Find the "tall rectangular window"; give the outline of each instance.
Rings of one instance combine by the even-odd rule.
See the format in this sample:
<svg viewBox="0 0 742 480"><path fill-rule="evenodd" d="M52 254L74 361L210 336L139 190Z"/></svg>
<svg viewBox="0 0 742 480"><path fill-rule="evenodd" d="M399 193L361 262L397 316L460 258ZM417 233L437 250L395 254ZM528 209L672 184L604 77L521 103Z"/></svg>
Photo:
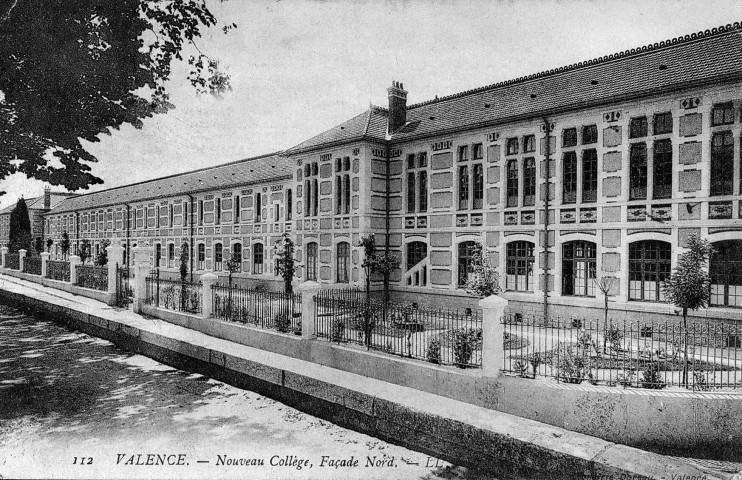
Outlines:
<svg viewBox="0 0 742 480"><path fill-rule="evenodd" d="M343 199L343 195L342 176L338 175L336 178L336 188L335 192L336 208L336 214L342 214Z"/></svg>
<svg viewBox="0 0 742 480"><path fill-rule="evenodd" d="M350 248L350 244L347 242L341 242L337 244L336 270L337 276L337 282L342 283L349 283Z"/></svg>
<svg viewBox="0 0 742 480"><path fill-rule="evenodd" d="M597 201L598 177L598 161L597 152L594 148L588 150L584 150L582 156L582 203L592 203Z"/></svg>
<svg viewBox="0 0 742 480"><path fill-rule="evenodd" d="M712 113L712 126L730 124L734 123L735 116L733 104L732 102L725 102L727 103L716 104L713 106Z"/></svg>
<svg viewBox="0 0 742 480"><path fill-rule="evenodd" d="M469 175L467 166L460 166L459 169L459 201L458 210L464 210L469 208Z"/></svg>
<svg viewBox="0 0 742 480"><path fill-rule="evenodd" d="M241 200L240 196L235 196L233 204L233 223L237 224L238 223L240 222L240 218Z"/></svg>
<svg viewBox="0 0 742 480"><path fill-rule="evenodd" d="M458 151L458 157L459 161L467 161L469 156L469 154L468 156L469 150L468 146L459 146Z"/></svg>
<svg viewBox="0 0 742 480"><path fill-rule="evenodd" d="M483 159L483 147L481 143L477 144L474 144L472 148L473 148L473 151L472 156L473 160L478 160Z"/></svg>
<svg viewBox="0 0 742 480"><path fill-rule="evenodd" d="M647 149L645 143L635 143L630 145L630 177L629 181L630 197L631 200L638 199L647 199Z"/></svg>
<svg viewBox="0 0 742 480"><path fill-rule="evenodd" d="M221 198L216 198L215 203L216 207L215 222L217 225L221 223Z"/></svg>
<svg viewBox="0 0 742 480"><path fill-rule="evenodd" d="M313 197L312 202L312 215L317 217L318 213L319 195L318 181L316 178L311 182L313 183L312 192Z"/></svg>
<svg viewBox="0 0 742 480"><path fill-rule="evenodd" d="M732 173L734 170L734 139L731 131L726 131L713 134L712 139L710 178L710 195L714 196L729 195L733 194L733 177Z"/></svg>
<svg viewBox="0 0 742 480"><path fill-rule="evenodd" d="M343 178L344 200L344 212L346 215L350 213L351 197L351 186L350 175L344 175Z"/></svg>
<svg viewBox="0 0 742 480"><path fill-rule="evenodd" d="M515 160L510 160L507 165L507 201L506 203L507 207L514 207L518 206L518 167L518 162Z"/></svg>
<svg viewBox="0 0 742 480"><path fill-rule="evenodd" d="M307 259L306 264L307 271L306 276L307 280L317 281L317 271L318 249L318 244L315 242L311 242L307 244L306 255Z"/></svg>
<svg viewBox="0 0 742 480"><path fill-rule="evenodd" d="M412 169L415 168L415 161L416 157L414 153L407 155L407 167L408 169Z"/></svg>
<svg viewBox="0 0 742 480"><path fill-rule="evenodd" d="M518 138L509 138L508 140L507 138L506 149L506 154L509 155L513 155L518 153Z"/></svg>
<svg viewBox="0 0 742 480"><path fill-rule="evenodd" d="M427 159L427 152L420 152L418 155L418 167L420 168L427 167L428 162Z"/></svg>
<svg viewBox="0 0 742 480"><path fill-rule="evenodd" d="M523 138L523 153L527 153L534 152L535 150L535 136L533 135L528 135L524 137Z"/></svg>
<svg viewBox="0 0 742 480"><path fill-rule="evenodd" d="M198 224L199 226L203 225L204 215L204 204L203 200L199 200L198 207Z"/></svg>
<svg viewBox="0 0 742 480"><path fill-rule="evenodd" d="M629 138L642 138L647 136L648 130L648 124L646 116L632 118L630 121L629 134Z"/></svg>
<svg viewBox="0 0 742 480"><path fill-rule="evenodd" d="M567 204L576 202L577 192L577 158L575 152L566 152L563 157L563 194L562 203Z"/></svg>
<svg viewBox="0 0 742 480"><path fill-rule="evenodd" d="M286 193L286 220L291 220L292 218L293 206L293 202L292 189L288 189Z"/></svg>
<svg viewBox="0 0 742 480"><path fill-rule="evenodd" d="M311 200L312 196L311 191L311 181L307 179L304 183L304 216L307 217L311 215Z"/></svg>
<svg viewBox="0 0 742 480"><path fill-rule="evenodd" d="M672 197L672 176L673 172L672 161L672 142L668 138L667 140L654 141L653 152L653 199L663 199Z"/></svg>
<svg viewBox="0 0 742 480"><path fill-rule="evenodd" d="M653 131L654 135L672 133L673 129L673 122L672 115L669 111L665 113L655 114L653 122Z"/></svg>
<svg viewBox="0 0 742 480"><path fill-rule="evenodd" d="M261 199L261 194L256 192L254 202L255 212L254 219L255 217L255 222L258 223L261 221L262 208Z"/></svg>
<svg viewBox="0 0 742 480"><path fill-rule="evenodd" d="M535 158L526 158L523 162L523 206L531 206L535 205L536 183L536 177Z"/></svg>
<svg viewBox="0 0 742 480"><path fill-rule="evenodd" d="M484 183L483 164L475 164L473 167L473 209L483 209Z"/></svg>
<svg viewBox="0 0 742 480"><path fill-rule="evenodd" d="M419 212L426 212L428 203L428 191L427 172L421 171L419 174L419 193L418 204Z"/></svg>

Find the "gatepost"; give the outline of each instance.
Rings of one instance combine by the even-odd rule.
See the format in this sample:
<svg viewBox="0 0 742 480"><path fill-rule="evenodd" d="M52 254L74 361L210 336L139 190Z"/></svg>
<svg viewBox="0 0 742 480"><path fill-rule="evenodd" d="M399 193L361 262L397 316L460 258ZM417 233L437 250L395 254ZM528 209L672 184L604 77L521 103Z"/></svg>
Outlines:
<svg viewBox="0 0 742 480"><path fill-rule="evenodd" d="M50 253L46 252L44 252L40 254L41 260L41 277L46 279L47 275L47 262L49 261Z"/></svg>
<svg viewBox="0 0 742 480"><path fill-rule="evenodd" d="M302 320L301 324L303 340L310 340L316 338L316 332L315 325L316 321L315 316L316 312L315 297L321 288L319 283L312 281L308 281L299 285L298 289L301 295L301 308Z"/></svg>
<svg viewBox="0 0 742 480"><path fill-rule="evenodd" d="M108 293L113 295L114 301L115 299L117 284L117 267L122 261L124 248L119 243L117 239L115 239L110 246L106 247L108 261L107 265L108 287Z"/></svg>
<svg viewBox="0 0 742 480"><path fill-rule="evenodd" d="M507 299L493 295L484 299L480 300L479 305L482 309L483 313L482 324L482 371L484 376L489 377L496 378L501 374L504 364L504 351L503 338L504 330L502 322L504 311L508 304Z"/></svg>
<svg viewBox="0 0 742 480"><path fill-rule="evenodd" d="M217 282L219 277L211 272L209 272L199 277L202 284L202 318L207 319L213 316L213 303L212 286Z"/></svg>
<svg viewBox="0 0 742 480"><path fill-rule="evenodd" d="M69 259L70 277L70 281L71 285L77 285L77 266L82 263L80 256L76 255L72 255Z"/></svg>
<svg viewBox="0 0 742 480"><path fill-rule="evenodd" d="M149 274L151 269L150 248L145 246L141 247L136 247L131 249L133 259L135 268L135 279L134 292L133 309L134 313L140 313L145 300L146 292L146 278Z"/></svg>
<svg viewBox="0 0 742 480"><path fill-rule="evenodd" d="M1 261L1 265L3 268L7 268L6 265L6 256L8 253L8 247L4 247L0 248Z"/></svg>
<svg viewBox="0 0 742 480"><path fill-rule="evenodd" d="M20 249L19 252L19 272L23 272L24 271L25 259L27 251L26 249Z"/></svg>

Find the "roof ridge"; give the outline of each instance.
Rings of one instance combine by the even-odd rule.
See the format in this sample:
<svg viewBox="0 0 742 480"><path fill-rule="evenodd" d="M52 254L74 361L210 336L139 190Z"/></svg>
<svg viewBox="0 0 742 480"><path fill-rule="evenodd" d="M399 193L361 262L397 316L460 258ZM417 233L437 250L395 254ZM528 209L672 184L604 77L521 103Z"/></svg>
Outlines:
<svg viewBox="0 0 742 480"><path fill-rule="evenodd" d="M234 161L233 161L189 171L137 182L95 191L82 194L71 194L77 197L82 197L111 191L145 184L149 183L191 174L237 164L261 159L273 156L279 156L279 158L284 151L279 151L271 153Z"/></svg>
<svg viewBox="0 0 742 480"><path fill-rule="evenodd" d="M512 79L499 82L489 85L421 102L407 106L407 110L436 103L446 100L454 99L500 87L521 83L586 67L610 62L628 57L639 56L647 53L696 41L742 29L742 22L733 23L685 35L643 46L634 48L588 60Z"/></svg>

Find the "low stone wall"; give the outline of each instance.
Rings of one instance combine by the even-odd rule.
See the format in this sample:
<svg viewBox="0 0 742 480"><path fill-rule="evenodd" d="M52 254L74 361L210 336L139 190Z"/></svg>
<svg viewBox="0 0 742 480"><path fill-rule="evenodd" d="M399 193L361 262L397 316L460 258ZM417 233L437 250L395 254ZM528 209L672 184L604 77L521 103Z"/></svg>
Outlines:
<svg viewBox="0 0 742 480"><path fill-rule="evenodd" d="M97 290L85 288L65 282L46 278L36 275L21 272L0 267L0 273L32 282L45 286L93 299L109 305L115 305L115 294Z"/></svg>
<svg viewBox="0 0 742 480"><path fill-rule="evenodd" d="M499 476L515 476L523 478L701 478L726 478L708 474L683 462L533 422L483 410L469 421L454 420L463 415L430 405L424 410L383 398L383 392L374 395L350 389L285 369L273 367L218 350L207 348L118 322L18 294L0 290L0 298L3 302L53 317L54 321L67 323L70 327L111 341L125 349L148 356L169 365L200 373L224 382L262 394L303 411L349 428L453 462Z"/></svg>
<svg viewBox="0 0 742 480"><path fill-rule="evenodd" d="M536 380L504 375L494 379L483 376L481 370L444 367L319 340L306 341L298 337L236 323L198 317L145 306L143 312L181 326L245 345L431 393L615 442L664 453L690 453L699 456L737 461L742 461L742 451L738 447L742 439L742 393L696 393L688 391L655 391L617 387L600 387L565 384L547 380Z"/></svg>

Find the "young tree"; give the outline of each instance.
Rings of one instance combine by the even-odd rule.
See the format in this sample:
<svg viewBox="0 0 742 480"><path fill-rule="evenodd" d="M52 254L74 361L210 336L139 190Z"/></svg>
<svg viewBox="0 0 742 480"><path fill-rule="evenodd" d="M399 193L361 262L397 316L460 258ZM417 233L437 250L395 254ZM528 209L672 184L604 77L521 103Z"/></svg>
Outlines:
<svg viewBox="0 0 742 480"><path fill-rule="evenodd" d="M225 248L223 256L224 268L229 272L228 279L228 283L231 293L232 278L233 274L239 272L241 267L240 262L234 259L233 255L229 249Z"/></svg>
<svg viewBox="0 0 742 480"><path fill-rule="evenodd" d="M294 256L295 245L287 233L284 233L282 241L277 242L275 252L277 259L276 268L284 280L284 289L285 293L290 294L293 292L292 282L296 272L296 262Z"/></svg>
<svg viewBox="0 0 742 480"><path fill-rule="evenodd" d="M90 0L44 0L42 13L39 2L31 0L0 1L0 72L0 130L3 134L0 152L0 180L16 172L74 190L103 182L92 174L90 164L98 160L88 149L89 142L99 142L102 134L108 134L126 124L142 129L142 120L173 109L167 91L174 61L186 58L190 69L188 79L198 93L206 92L218 95L230 89L228 76L220 70L217 61L202 54L195 43L205 30L216 25L217 21L203 0L163 1L135 0L98 1ZM237 25L230 24L221 29L226 33Z"/></svg>
<svg viewBox="0 0 742 480"><path fill-rule="evenodd" d="M363 248L364 252L364 258L362 264L365 274L366 306L362 322L362 327L364 334L364 342L370 350L372 335L376 323L371 311L370 290L371 278L372 274L379 274L383 276L384 282L383 313L385 321L387 313L386 306L388 302L388 281L390 274L400 266L399 259L395 256L386 253L377 251L374 233L360 239L359 246Z"/></svg>
<svg viewBox="0 0 742 480"><path fill-rule="evenodd" d="M79 252L79 256L81 260L82 264L85 264L86 260L91 257L91 244L89 240L83 239L81 242Z"/></svg>
<svg viewBox="0 0 742 480"><path fill-rule="evenodd" d="M603 353L606 353L607 345L609 339L608 330L609 300L609 294L613 288L616 278L614 277L602 277L598 280L593 280L596 286L602 294L604 299L604 324L603 347Z"/></svg>
<svg viewBox="0 0 742 480"><path fill-rule="evenodd" d="M62 252L64 260L65 258L66 260L70 247L70 242L68 233L64 230L62 234L62 239L60 243L60 248Z"/></svg>
<svg viewBox="0 0 742 480"><path fill-rule="evenodd" d="M10 214L9 225L9 241L8 245L10 253L17 253L21 248L31 252L32 243L30 219L27 207L25 201L22 197L17 200L16 205Z"/></svg>
<svg viewBox="0 0 742 480"><path fill-rule="evenodd" d="M473 296L483 298L499 294L501 290L499 273L489 262L485 255L481 243L476 242L471 257L471 275L466 284L466 289L467 293Z"/></svg>
<svg viewBox="0 0 742 480"><path fill-rule="evenodd" d="M101 242L99 252L95 260L95 265L100 266L106 266L108 262L108 253L106 247L110 246L110 241L106 239Z"/></svg>
<svg viewBox="0 0 742 480"><path fill-rule="evenodd" d="M687 318L688 310L694 310L707 307L710 299L710 290L711 280L707 269L710 258L713 253L713 248L709 242L694 234L686 239L687 250L679 256L677 266L662 287L667 299L678 307L682 309L684 337L684 363L682 383L687 387L688 383L688 337Z"/></svg>

